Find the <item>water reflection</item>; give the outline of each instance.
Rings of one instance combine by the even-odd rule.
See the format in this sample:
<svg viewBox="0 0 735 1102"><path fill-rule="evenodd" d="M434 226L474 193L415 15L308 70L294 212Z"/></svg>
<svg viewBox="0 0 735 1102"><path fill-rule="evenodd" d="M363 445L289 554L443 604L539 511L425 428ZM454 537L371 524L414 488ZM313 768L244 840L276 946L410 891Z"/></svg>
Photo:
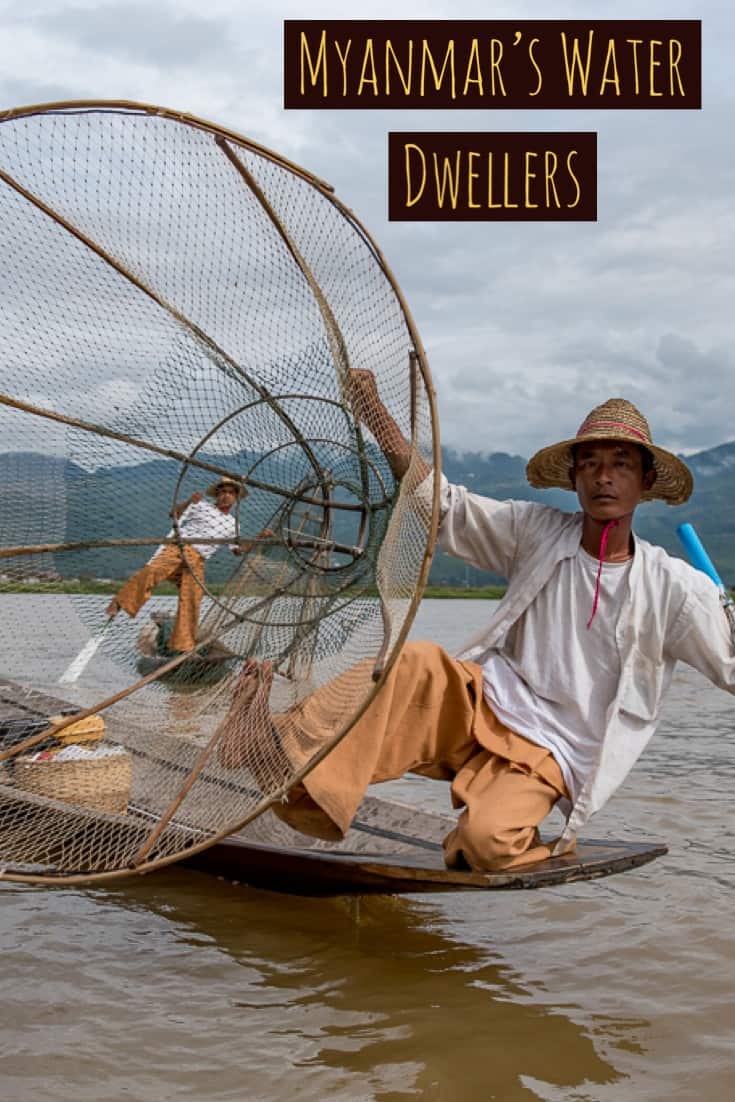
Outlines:
<svg viewBox="0 0 735 1102"><path fill-rule="evenodd" d="M189 1100L193 1102L282 1102L294 1094L300 1101L361 1102L415 1098L469 1102L541 1099L550 1102L729 1098L733 1063L732 961L735 956L731 917L734 822L728 801L735 777L732 699L682 667L675 676L659 733L625 785L592 824L594 836L668 842L670 855L633 874L541 892L363 901L357 923L345 902L276 897L180 870L87 892L29 890L11 885L0 886L2 1102L70 1102ZM456 645L488 615L479 602L428 602L416 633ZM413 777L396 797L445 809L445 785L430 791ZM61 672L70 656L49 654ZM190 722L188 696L178 722Z"/></svg>
<svg viewBox="0 0 735 1102"><path fill-rule="evenodd" d="M293 899L215 881L201 874L174 870L152 881L89 894L101 904L122 907L131 915L151 914L165 917L170 938L199 952L205 947L227 957L232 1016L258 1051L270 1080L284 1048L290 1053L288 1074L281 1065L280 1084L301 1091L301 1074L320 1079L346 1092L338 1097L393 1099L415 1096L436 1099L514 1099L554 1097L545 1090L569 1092L585 1085L615 1082L621 1078L613 1065L598 1054L599 1044L564 1011L539 1004L526 982L496 952L453 935L441 908L419 899L379 897L358 901ZM646 1021L598 1020L594 1032L609 1047L637 1048ZM236 1067L217 1071L223 1085L237 1078ZM492 902L476 901L492 917ZM260 1098L282 1097L264 1090Z"/></svg>

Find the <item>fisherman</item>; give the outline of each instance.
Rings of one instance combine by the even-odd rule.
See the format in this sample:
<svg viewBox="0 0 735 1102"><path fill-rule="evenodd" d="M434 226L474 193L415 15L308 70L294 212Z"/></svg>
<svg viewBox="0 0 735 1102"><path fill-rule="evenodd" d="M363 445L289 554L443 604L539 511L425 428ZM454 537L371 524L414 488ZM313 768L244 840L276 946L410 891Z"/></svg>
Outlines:
<svg viewBox="0 0 735 1102"><path fill-rule="evenodd" d="M716 587L704 574L632 534L633 513L641 501L659 499L678 506L692 494L692 476L682 460L653 443L647 421L630 402L614 398L590 411L574 437L541 449L527 464L527 478L534 487L559 487L576 491L581 511L571 514L536 503L491 500L441 478L438 546L475 566L507 577L508 589L481 636L454 659L432 642L409 643L403 648L384 685L348 733L274 810L295 828L330 839L344 837L368 784L395 778L408 771L450 781L454 806L464 809L444 842L446 865L486 870L512 868L571 850L579 830L624 780L654 731L676 660L687 662L724 690L735 692L735 653ZM398 479L405 474L411 457L407 442L381 402L374 377L367 371L351 372L354 411L376 439ZM270 690L271 668L250 663L243 671L239 705L262 708ZM557 803L568 819L560 838L543 843L537 827ZM301 705L301 725L313 731L322 689ZM292 775L305 763L285 737L280 752L288 751ZM425 465L417 494L430 493L430 469ZM284 717L271 717L276 733Z"/></svg>
<svg viewBox="0 0 735 1102"><path fill-rule="evenodd" d="M150 560L126 582L109 603L106 612L111 620L123 609L130 617L135 617L142 606L148 601L155 586L165 580L175 582L179 590L177 612L169 644L170 650L184 652L194 649L205 575L205 563L223 543L195 543L194 540L236 541L238 536L237 518L232 512L235 502L248 496L246 487L230 478L224 477L206 489L206 495L215 499L214 505L204 500L201 492L196 491L185 501L176 506L171 514L177 523L168 534L168 539L180 536L184 544L162 544ZM230 542L230 551L239 556L245 549L236 542Z"/></svg>

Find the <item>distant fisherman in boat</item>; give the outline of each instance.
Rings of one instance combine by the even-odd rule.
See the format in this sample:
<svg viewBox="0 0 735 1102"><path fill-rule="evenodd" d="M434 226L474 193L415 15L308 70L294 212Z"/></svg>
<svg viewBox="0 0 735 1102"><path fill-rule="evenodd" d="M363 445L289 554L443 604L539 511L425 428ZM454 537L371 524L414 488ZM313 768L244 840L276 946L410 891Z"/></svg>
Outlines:
<svg viewBox="0 0 735 1102"><path fill-rule="evenodd" d="M507 577L508 589L484 632L454 659L430 641L406 644L380 692L345 737L274 810L296 828L328 839L345 835L368 783L395 778L408 771L450 781L453 803L464 810L444 842L447 866L494 870L535 862L572 849L579 830L622 783L655 730L665 692L678 659L694 667L719 687L735 694L735 654L716 588L704 574L632 534L635 506L655 497L675 506L689 499L692 476L679 457L653 444L647 420L629 401L612 398L587 414L574 437L542 449L528 462L527 477L533 486L575 489L582 511L572 514L531 502L491 500L441 478L439 546L475 566ZM377 440L398 479L406 473L410 447L382 403L371 372L352 371L354 411ZM239 689L240 725L246 705L261 710L267 703L272 671L251 663L244 668ZM568 819L560 838L542 844L537 827L557 802ZM300 705L302 727L318 732L319 714L328 707L324 688ZM228 751L237 765L237 736L248 725L233 727ZM429 466L417 494L432 492ZM294 772L302 763L289 743L290 765Z"/></svg>
<svg viewBox="0 0 735 1102"><path fill-rule="evenodd" d="M177 613L169 644L171 650L186 652L195 646L205 572L205 562L221 547L222 543L194 543L196 539L209 540L236 541L238 536L237 518L231 511L235 502L248 496L246 487L225 476L206 490L207 495L215 499L214 505L204 500L201 492L194 492L188 500L175 507L172 514L178 523L178 533L187 542L183 547L173 544L165 544L159 547L153 557L127 581L110 602L106 610L109 617L114 618L122 608L130 617L135 617L140 609L150 598L153 588L162 581L174 581L179 590ZM244 548L232 541L229 549L235 554L241 554ZM167 538L174 538L177 529L172 528Z"/></svg>

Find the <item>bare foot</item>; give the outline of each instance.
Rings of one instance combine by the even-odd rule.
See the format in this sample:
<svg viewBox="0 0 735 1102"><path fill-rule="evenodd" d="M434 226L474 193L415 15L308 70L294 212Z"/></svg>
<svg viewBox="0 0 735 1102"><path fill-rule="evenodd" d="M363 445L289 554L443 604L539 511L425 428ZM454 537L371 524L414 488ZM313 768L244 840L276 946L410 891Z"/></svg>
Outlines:
<svg viewBox="0 0 735 1102"><path fill-rule="evenodd" d="M254 659L246 659L234 688L232 702L223 723L224 730L217 751L218 761L229 768L236 768L243 765L255 753L260 734L269 727L269 698L273 680L272 662L266 661L259 665Z"/></svg>
<svg viewBox="0 0 735 1102"><path fill-rule="evenodd" d="M116 597L113 597L109 603L106 610L106 614L110 620L114 619L120 611L121 607Z"/></svg>

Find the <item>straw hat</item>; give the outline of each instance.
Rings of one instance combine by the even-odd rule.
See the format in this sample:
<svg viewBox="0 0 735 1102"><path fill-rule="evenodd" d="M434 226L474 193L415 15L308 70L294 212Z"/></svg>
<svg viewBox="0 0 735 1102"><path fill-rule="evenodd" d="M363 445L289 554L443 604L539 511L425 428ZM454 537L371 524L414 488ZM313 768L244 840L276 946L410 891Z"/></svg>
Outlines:
<svg viewBox="0 0 735 1102"><path fill-rule="evenodd" d="M573 489L569 476L569 469L572 465L572 446L586 441L615 440L644 446L652 454L656 475L654 486L640 495L642 500L661 499L673 505L681 504L690 497L693 486L692 476L687 466L674 454L653 444L647 420L634 405L623 399L610 399L589 413L578 430L575 438L541 449L528 462L526 472L529 483L535 487Z"/></svg>
<svg viewBox="0 0 735 1102"><path fill-rule="evenodd" d="M219 491L224 488L231 488L236 494L239 500L247 495L247 490L245 486L231 478L225 476L207 488L206 494L211 497L216 498Z"/></svg>

